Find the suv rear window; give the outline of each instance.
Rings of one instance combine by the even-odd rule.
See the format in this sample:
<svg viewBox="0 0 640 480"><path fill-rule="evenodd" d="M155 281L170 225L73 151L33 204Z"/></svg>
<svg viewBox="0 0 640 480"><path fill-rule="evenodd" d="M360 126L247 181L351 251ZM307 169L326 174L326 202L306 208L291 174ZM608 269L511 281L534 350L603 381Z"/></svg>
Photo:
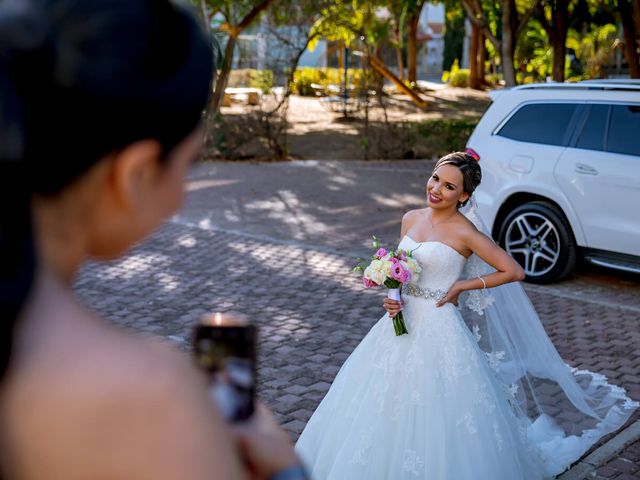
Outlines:
<svg viewBox="0 0 640 480"><path fill-rule="evenodd" d="M577 107L577 104L550 103L549 104L538 103L525 105L516 112L499 131L498 135L519 141L553 145L563 145L567 128Z"/></svg>
<svg viewBox="0 0 640 480"><path fill-rule="evenodd" d="M611 118L606 147L607 151L624 154L640 156L640 116L640 105L614 105L611 114Z"/></svg>
<svg viewBox="0 0 640 480"><path fill-rule="evenodd" d="M604 151L604 136L608 117L609 105L600 104L588 105L589 110L587 119L581 132L576 144L576 148Z"/></svg>

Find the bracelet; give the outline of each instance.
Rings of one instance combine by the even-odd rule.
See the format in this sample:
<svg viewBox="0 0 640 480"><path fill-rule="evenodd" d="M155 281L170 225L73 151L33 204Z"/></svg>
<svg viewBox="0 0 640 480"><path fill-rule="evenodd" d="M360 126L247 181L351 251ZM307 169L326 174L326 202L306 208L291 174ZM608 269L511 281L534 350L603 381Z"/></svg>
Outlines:
<svg viewBox="0 0 640 480"><path fill-rule="evenodd" d="M302 466L298 464L281 470L277 472L267 480L310 480L305 470Z"/></svg>
<svg viewBox="0 0 640 480"><path fill-rule="evenodd" d="M486 283L484 279L480 276L479 276L476 278L480 279L483 285L483 290L486 289Z"/></svg>

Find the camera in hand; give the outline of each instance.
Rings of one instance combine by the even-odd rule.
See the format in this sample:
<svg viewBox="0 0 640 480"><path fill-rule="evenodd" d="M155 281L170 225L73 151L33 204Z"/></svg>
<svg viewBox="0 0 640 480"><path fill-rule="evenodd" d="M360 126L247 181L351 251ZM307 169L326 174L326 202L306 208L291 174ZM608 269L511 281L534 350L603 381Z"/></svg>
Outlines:
<svg viewBox="0 0 640 480"><path fill-rule="evenodd" d="M255 369L256 327L250 324L240 317L226 314L217 313L205 318L194 330L194 349L197 363L206 371L210 378L210 392L225 419L232 422L236 422L244 420L251 416L254 410L256 375Z"/></svg>

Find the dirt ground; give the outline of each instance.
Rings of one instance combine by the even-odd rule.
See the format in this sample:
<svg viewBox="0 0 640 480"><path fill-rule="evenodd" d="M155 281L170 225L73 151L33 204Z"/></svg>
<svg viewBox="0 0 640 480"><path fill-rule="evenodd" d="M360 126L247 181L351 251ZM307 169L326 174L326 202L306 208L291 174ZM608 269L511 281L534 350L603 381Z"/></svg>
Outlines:
<svg viewBox="0 0 640 480"><path fill-rule="evenodd" d="M345 117L341 112L333 112L327 101L320 98L296 96L290 97L288 141L290 157L297 159L338 160L363 159L364 107ZM487 92L461 88L455 88L433 83L421 95L427 102L426 108L420 110L406 95L392 94L384 98L388 122L399 128L409 123L443 119L478 119L489 105L490 100ZM384 121L385 112L377 98L370 102L369 113L369 139L378 143L401 142L403 137L397 129L389 129L389 124ZM249 111L267 108L271 100L268 96L264 96L261 106L248 106L241 103L235 103L231 106L222 108L221 113L228 118L235 116L241 116ZM433 154L427 145L419 145L415 146L416 153L411 156L422 158L426 155L430 158ZM402 145L396 145L382 151L388 151L386 158L402 158Z"/></svg>

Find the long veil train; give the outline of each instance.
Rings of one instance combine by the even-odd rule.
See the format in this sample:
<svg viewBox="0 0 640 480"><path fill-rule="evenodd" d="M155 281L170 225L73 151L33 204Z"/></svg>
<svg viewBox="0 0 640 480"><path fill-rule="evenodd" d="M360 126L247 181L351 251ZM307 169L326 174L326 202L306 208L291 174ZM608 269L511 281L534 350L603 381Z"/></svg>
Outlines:
<svg viewBox="0 0 640 480"><path fill-rule="evenodd" d="M550 476L559 474L580 457L603 436L620 428L640 404L628 398L623 388L609 384L603 375L570 367L562 360L545 331L535 310L520 283L512 283L488 290L477 290L462 295L461 302L461 313L486 356L505 392L520 424L520 431L544 461L546 474ZM475 254L467 262L463 276L470 278L495 271ZM488 230L478 215L474 199L462 211L482 232L488 235Z"/></svg>

